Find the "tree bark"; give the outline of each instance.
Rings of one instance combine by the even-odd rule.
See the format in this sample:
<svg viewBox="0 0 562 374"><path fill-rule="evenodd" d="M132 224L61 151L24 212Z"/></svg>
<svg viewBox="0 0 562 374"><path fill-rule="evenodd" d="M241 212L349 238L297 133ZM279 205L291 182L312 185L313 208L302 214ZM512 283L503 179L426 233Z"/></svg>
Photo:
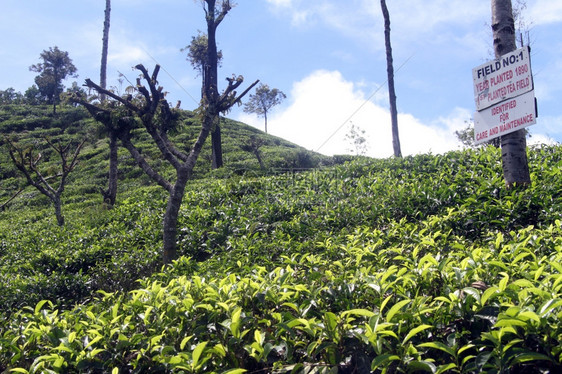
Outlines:
<svg viewBox="0 0 562 374"><path fill-rule="evenodd" d="M116 200L117 187L118 169L118 139L117 135L115 131L110 131L109 138L110 142L109 143L109 168L108 185L108 189L104 193L104 200L108 205L110 207L114 207Z"/></svg>
<svg viewBox="0 0 562 374"><path fill-rule="evenodd" d="M177 179L171 191L163 221L163 264L170 264L177 256L177 223L187 181L191 178L193 169L205 142L210 132L212 123L209 120L207 115L203 120L203 125L196 141L187 159L177 170Z"/></svg>
<svg viewBox="0 0 562 374"><path fill-rule="evenodd" d="M85 141L84 139L77 147L69 163L68 154L71 144L64 146L55 144L46 138L46 141L59 155L61 159L61 173L54 176L45 177L39 169L38 165L42 157L40 152L36 157L32 150L25 154L22 149L17 148L17 146L7 138L9 155L16 168L21 171L28 183L52 201L54 206L57 222L59 226L64 226L64 218L62 212L62 206L61 197L64 190L68 174L73 171L77 164L80 151ZM47 181L54 177L61 177L57 190Z"/></svg>
<svg viewBox="0 0 562 374"><path fill-rule="evenodd" d="M204 0L207 4L206 14L207 32L208 45L207 46L207 65L204 70L204 93L207 102L216 104L219 100L218 87L218 58L216 40L216 30L218 26L230 9L230 6L226 0L227 6L223 4L223 8L217 15L216 6L216 0ZM222 150L222 145L220 129L218 122L211 135L212 153L212 169L223 167Z"/></svg>
<svg viewBox="0 0 562 374"><path fill-rule="evenodd" d="M502 165L504 177L506 185L510 188L516 185L526 185L530 184L530 176L526 151L526 137L525 130L519 130L501 137L502 159ZM511 0L492 0L492 25L495 56L497 58L516 49L515 36L515 28Z"/></svg>
<svg viewBox="0 0 562 374"><path fill-rule="evenodd" d="M57 220L58 225L62 227L62 225L63 227L65 222L64 217L62 214L62 204L60 196L57 194L53 196L52 200L54 205L56 218Z"/></svg>
<svg viewBox="0 0 562 374"><path fill-rule="evenodd" d="M110 23L111 0L106 0L104 24L102 42L102 54L101 58L100 81L100 87L106 89L107 77L107 65L108 47L108 43ZM105 94L101 93L100 95L100 99L103 103L105 100Z"/></svg>
<svg viewBox="0 0 562 374"><path fill-rule="evenodd" d="M216 123L215 128L211 134L212 154L212 168L217 169L223 167L222 141L222 138L220 124L220 116L219 116Z"/></svg>
<svg viewBox="0 0 562 374"><path fill-rule="evenodd" d="M177 174L177 179L170 194L163 220L163 264L170 264L177 256L177 224L182 201L183 199L185 187L188 180L190 179L191 173L183 164Z"/></svg>
<svg viewBox="0 0 562 374"><path fill-rule="evenodd" d="M109 147L110 156L109 160L108 189L104 191L103 196L104 200L110 208L114 206L116 201L118 170L118 149L117 134L108 127L110 140ZM102 40L102 51L100 73L100 87L106 90L107 80L107 60L110 22L111 4L111 0L106 0L104 24ZM100 93L100 100L103 104L106 100L106 96L105 93Z"/></svg>
<svg viewBox="0 0 562 374"><path fill-rule="evenodd" d="M387 65L388 84L389 92L389 99L392 133L392 140L394 155L396 157L401 157L401 149L399 137L397 113L396 98L394 80L393 60L390 36L390 18L387 6L385 0L381 0L381 6L384 19L385 35L385 41Z"/></svg>

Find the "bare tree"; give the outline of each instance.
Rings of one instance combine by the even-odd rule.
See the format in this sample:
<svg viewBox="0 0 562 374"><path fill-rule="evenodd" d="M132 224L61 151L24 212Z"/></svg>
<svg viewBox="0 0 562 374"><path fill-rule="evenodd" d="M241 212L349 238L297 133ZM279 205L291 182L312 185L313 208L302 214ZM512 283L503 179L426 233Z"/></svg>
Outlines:
<svg viewBox="0 0 562 374"><path fill-rule="evenodd" d="M381 0L381 6L384 19L385 33L385 41L387 65L388 84L389 92L389 101L391 118L392 136L392 142L395 157L401 157L401 151L398 128L397 110L394 80L393 60L390 36L390 18L387 6L385 0Z"/></svg>
<svg viewBox="0 0 562 374"><path fill-rule="evenodd" d="M100 87L106 89L107 79L107 58L108 54L109 34L110 22L111 4L111 0L106 0L106 4L104 14L104 21L102 43L102 54L101 58L100 79ZM105 101L105 95L101 93L100 98L101 102Z"/></svg>
<svg viewBox="0 0 562 374"><path fill-rule="evenodd" d="M263 161L262 154L260 148L267 143L265 140L255 135L251 135L240 147L243 151L253 153L257 160L259 164L261 169L265 169L265 165Z"/></svg>
<svg viewBox="0 0 562 374"><path fill-rule="evenodd" d="M348 133L345 136L345 140L349 143L350 147L348 150L351 152L355 152L355 154L359 156L359 155L364 156L367 152L369 147L368 142L365 136L366 131L358 126L352 123Z"/></svg>
<svg viewBox="0 0 562 374"><path fill-rule="evenodd" d="M113 207L116 201L117 189L118 167L118 137L115 131L112 131L112 127L105 125L107 131L108 129L109 141L109 163L108 186L106 190L101 190L104 201L109 207ZM110 19L111 7L111 0L106 0L106 4L104 14L104 21L102 43L102 52L100 72L100 87L106 90L107 80L107 62L109 38ZM102 93L99 100L103 103L106 101L106 95Z"/></svg>
<svg viewBox="0 0 562 374"><path fill-rule="evenodd" d="M526 134L523 129L501 136L502 159L502 163L504 178L507 186L512 187L515 185L526 185L530 184L530 176L526 151ZM492 10L492 26L495 57L499 59L502 55L516 50L515 35L515 28L511 0L491 0Z"/></svg>
<svg viewBox="0 0 562 374"><path fill-rule="evenodd" d="M22 148L18 147L16 143L8 138L5 138L11 160L16 167L25 177L29 185L33 186L41 193L50 199L54 205L57 222L59 226L64 226L64 217L62 213L62 205L61 196L64 190L68 176L78 163L78 157L84 141L79 143L72 154L70 153L72 142L64 146L60 143L56 143L45 137L45 139L49 146L59 155L61 162L60 166L61 170L55 175L48 176L38 168L43 157L41 152L37 152L31 147ZM59 178L58 186L54 186L49 183L49 179Z"/></svg>
<svg viewBox="0 0 562 374"><path fill-rule="evenodd" d="M253 85L237 97L235 90L242 82L242 78L230 79L227 89L217 97L210 108L206 107L201 110L202 122L202 127L191 149L186 153L177 148L168 138L168 132L173 129L177 121L177 113L169 106L162 88L157 82L160 66L156 65L153 73L149 74L145 67L140 64L135 67L143 74L137 80L136 89L139 94L135 99L129 95L121 97L110 91L104 89L87 79L86 86L106 95L114 100L115 106L91 104L83 97L74 97L73 100L85 106L94 118L105 124L111 124L122 143L145 173L168 192L169 196L166 210L163 220L163 262L167 264L177 257L176 241L177 237L177 223L179 211L183 198L187 181L192 177L193 169L203 146L211 130L215 115L237 103L253 86ZM135 146L131 130L136 127L140 122L161 153L163 158L176 170L175 181L166 179L164 175L151 167L149 163ZM147 86L141 84L142 79Z"/></svg>

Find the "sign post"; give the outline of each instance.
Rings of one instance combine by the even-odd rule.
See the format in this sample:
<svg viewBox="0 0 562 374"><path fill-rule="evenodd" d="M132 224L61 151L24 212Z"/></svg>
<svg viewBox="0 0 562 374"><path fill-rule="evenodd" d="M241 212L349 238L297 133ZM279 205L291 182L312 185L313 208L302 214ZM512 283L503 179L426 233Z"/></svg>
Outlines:
<svg viewBox="0 0 562 374"><path fill-rule="evenodd" d="M474 68L472 72L473 76L475 101L477 110L474 114L475 128L475 145L521 129L536 123L537 114L530 60L529 47L524 47L502 56L498 59L491 61Z"/></svg>

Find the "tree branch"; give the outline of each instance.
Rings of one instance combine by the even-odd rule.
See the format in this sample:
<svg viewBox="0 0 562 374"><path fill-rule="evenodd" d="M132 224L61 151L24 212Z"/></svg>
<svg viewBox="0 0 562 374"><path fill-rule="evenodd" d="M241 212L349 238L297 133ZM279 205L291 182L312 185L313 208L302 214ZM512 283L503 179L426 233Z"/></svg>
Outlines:
<svg viewBox="0 0 562 374"><path fill-rule="evenodd" d="M137 149L132 143L128 137L123 136L121 139L123 145L129 152L144 172L159 185L169 192L172 192L173 186L151 167Z"/></svg>
<svg viewBox="0 0 562 374"><path fill-rule="evenodd" d="M122 104L132 111L136 112L140 109L134 105L129 101L117 95L112 92L102 88L93 82L89 79L89 78L85 80L85 84L86 86L95 90L99 93L102 93L121 103Z"/></svg>
<svg viewBox="0 0 562 374"><path fill-rule="evenodd" d="M240 86L244 79L240 76L236 79L236 83L232 83L235 80L227 78L229 81L229 85L221 96L218 106L220 112L224 112L229 110L233 106L239 102L253 87L259 83L259 80L257 80L253 83L236 98L236 92L233 90Z"/></svg>

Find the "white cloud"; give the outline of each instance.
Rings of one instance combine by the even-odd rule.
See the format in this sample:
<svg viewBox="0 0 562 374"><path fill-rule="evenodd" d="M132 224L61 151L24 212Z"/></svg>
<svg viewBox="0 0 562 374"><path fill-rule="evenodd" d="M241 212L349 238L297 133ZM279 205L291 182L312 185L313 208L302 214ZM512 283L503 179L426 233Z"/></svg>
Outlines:
<svg viewBox="0 0 562 374"><path fill-rule="evenodd" d="M366 0L348 0L344 2L336 0L308 1L285 0L266 0L278 10L282 9L289 12L293 21L297 20L306 21L313 17L319 19L328 26L355 38L367 35L372 40L373 36L380 37L383 19L380 5L378 1ZM476 3L459 0L399 0L388 3L392 27L400 29L400 33L406 38L414 38L433 32L436 27L441 24L446 24L458 26L465 25L489 16L490 9L489 4L481 2Z"/></svg>
<svg viewBox="0 0 562 374"><path fill-rule="evenodd" d="M267 0L268 3L272 4L277 7L289 7L292 5L293 1L291 0Z"/></svg>
<svg viewBox="0 0 562 374"><path fill-rule="evenodd" d="M529 128L530 132L534 134L534 131L540 131L545 133L548 137L562 134L562 115L554 116L541 116L540 109L540 100L538 106L539 114L537 120L537 125L532 126Z"/></svg>
<svg viewBox="0 0 562 374"><path fill-rule="evenodd" d="M562 2L558 1L548 0L538 0L529 7L529 11L530 17L528 17L533 24L534 25L540 25L552 23L561 22L562 20Z"/></svg>
<svg viewBox="0 0 562 374"><path fill-rule="evenodd" d="M393 154L390 118L387 108L366 100L366 96L357 85L346 80L340 72L320 70L314 72L299 82L294 83L291 95L291 103L283 109L272 113L269 118L268 125L269 132L312 150L330 155L349 153L349 144L344 140L351 122L365 131L369 144L368 155L374 157L388 157ZM410 114L400 113L398 118L401 146L404 155L432 152L440 153L458 148L459 144L453 132L464 127L464 121L470 118L469 110L455 109L449 116L439 118L429 125L424 124ZM238 119L263 130L263 119L259 119L254 116L243 114Z"/></svg>
<svg viewBox="0 0 562 374"><path fill-rule="evenodd" d="M540 134L536 134L536 135L531 133L531 137L527 139L527 144L528 146L547 145L556 145L560 143L548 136Z"/></svg>

